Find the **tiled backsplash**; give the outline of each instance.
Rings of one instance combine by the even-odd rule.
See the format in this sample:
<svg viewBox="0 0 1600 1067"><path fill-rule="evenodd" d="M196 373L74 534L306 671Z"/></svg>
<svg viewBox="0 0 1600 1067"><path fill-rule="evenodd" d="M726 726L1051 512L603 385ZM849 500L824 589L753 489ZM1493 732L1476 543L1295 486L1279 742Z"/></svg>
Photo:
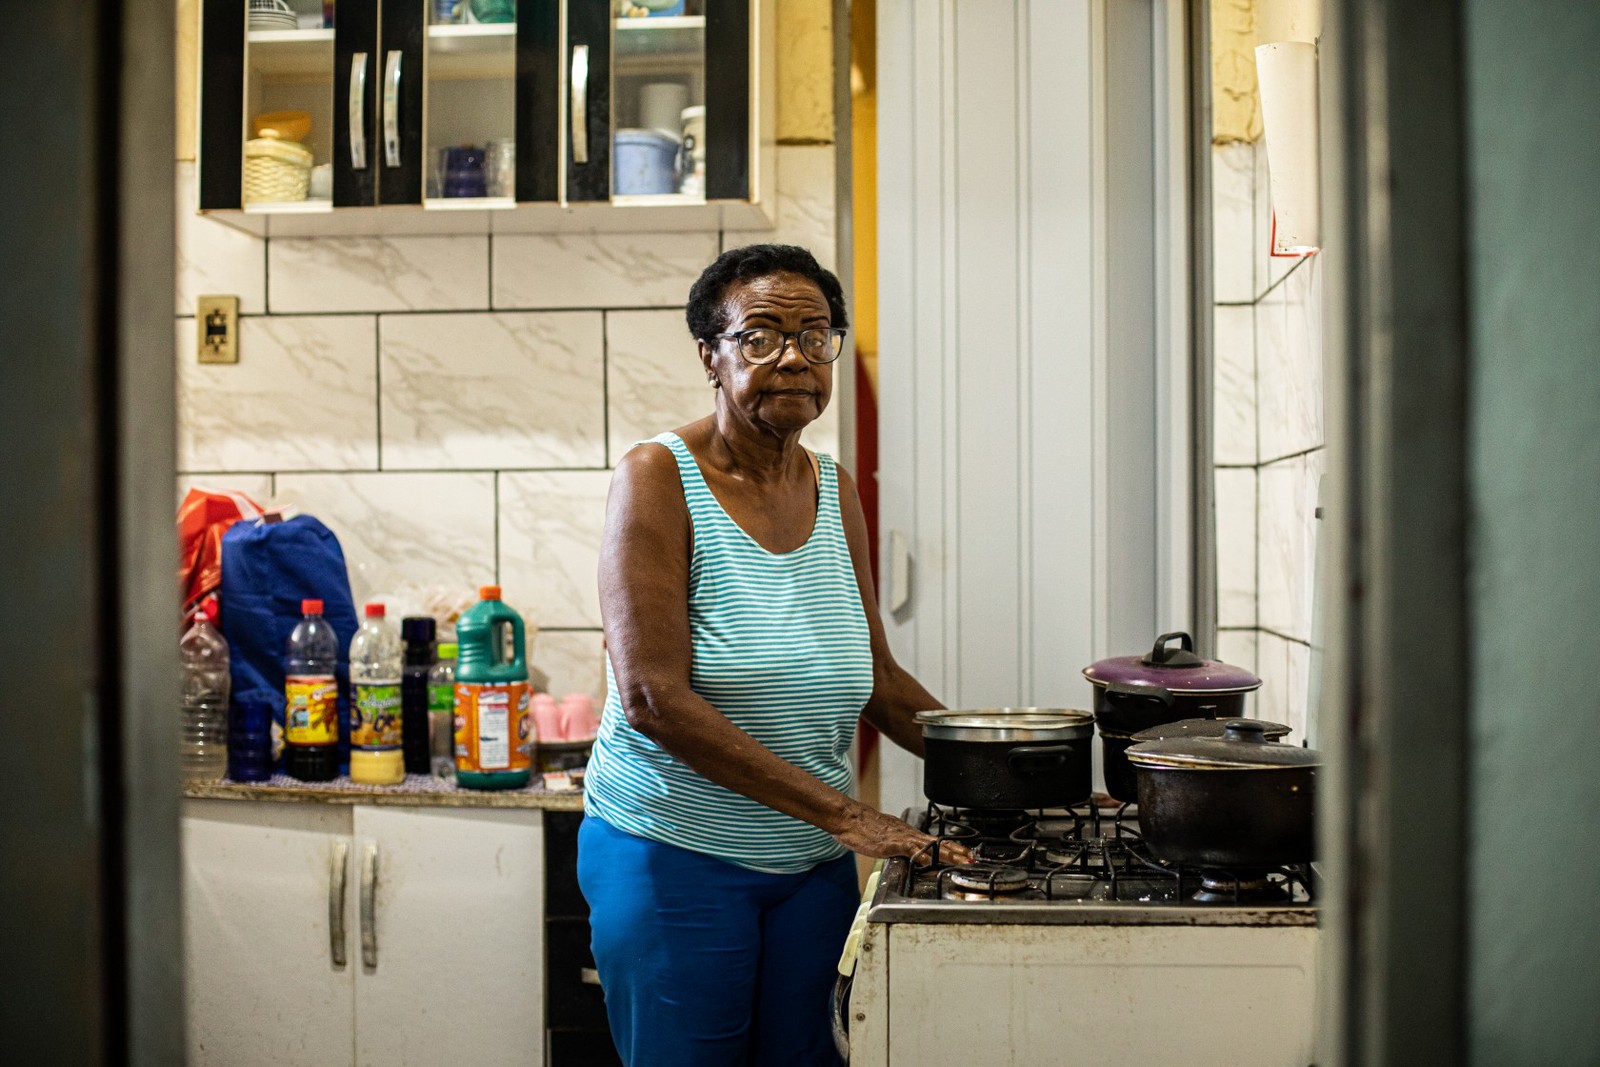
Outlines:
<svg viewBox="0 0 1600 1067"><path fill-rule="evenodd" d="M1214 309L1214 439L1218 564L1218 656L1253 669L1263 678L1256 713L1294 726L1297 738L1304 738L1309 682L1317 491L1325 460L1324 442L1320 264L1317 258L1289 259L1268 256L1271 222L1265 148L1257 142L1213 147Z"/></svg>
<svg viewBox="0 0 1600 1067"><path fill-rule="evenodd" d="M681 313L690 284L721 249L757 240L805 244L830 268L834 265L834 149L825 145L779 147L777 231L708 233L260 239L194 215L194 165L180 163L176 345L179 397L179 492L193 484L238 489L263 502L290 503L324 521L341 539L357 601L407 583L465 591L498 580L509 602L541 628L532 657L555 691L603 692L600 621L595 576L609 471L631 443L708 414L713 402ZM242 303L238 365L196 363L194 299L207 294L236 294ZM809 447L837 454L837 401L806 437Z"/></svg>

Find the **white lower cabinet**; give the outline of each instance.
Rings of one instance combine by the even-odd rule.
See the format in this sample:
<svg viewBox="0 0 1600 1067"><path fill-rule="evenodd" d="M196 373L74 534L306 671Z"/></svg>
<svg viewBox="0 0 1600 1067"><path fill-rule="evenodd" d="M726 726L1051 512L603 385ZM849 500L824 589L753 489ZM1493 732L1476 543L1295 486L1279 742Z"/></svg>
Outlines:
<svg viewBox="0 0 1600 1067"><path fill-rule="evenodd" d="M222 1067L336 1067L340 1065L539 1064L544 1060L542 813L523 809L476 809L187 800L183 820L189 1063Z"/></svg>

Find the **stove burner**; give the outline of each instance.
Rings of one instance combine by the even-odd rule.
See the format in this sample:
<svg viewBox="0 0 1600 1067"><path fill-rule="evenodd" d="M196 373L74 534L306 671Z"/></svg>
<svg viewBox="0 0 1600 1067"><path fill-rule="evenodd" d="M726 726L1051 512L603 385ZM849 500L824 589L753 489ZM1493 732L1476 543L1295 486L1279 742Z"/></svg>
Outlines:
<svg viewBox="0 0 1600 1067"><path fill-rule="evenodd" d="M1191 900L1203 903L1236 903L1287 902L1291 896L1285 887L1269 879L1266 870L1239 870L1233 871L1201 870L1201 888L1192 895Z"/></svg>
<svg viewBox="0 0 1600 1067"><path fill-rule="evenodd" d="M1019 892L1028 887L1028 873L1021 868L1008 866L984 866L975 864L948 869L944 874L953 892L967 899L984 899Z"/></svg>

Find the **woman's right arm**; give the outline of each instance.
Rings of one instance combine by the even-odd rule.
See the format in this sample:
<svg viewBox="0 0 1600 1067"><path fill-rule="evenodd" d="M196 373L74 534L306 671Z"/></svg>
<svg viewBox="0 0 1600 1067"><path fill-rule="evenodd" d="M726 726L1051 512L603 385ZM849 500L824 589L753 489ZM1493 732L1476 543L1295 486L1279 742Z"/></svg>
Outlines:
<svg viewBox="0 0 1600 1067"><path fill-rule="evenodd" d="M933 839L907 824L861 804L771 752L691 689L690 681L691 647L688 596L692 527L681 491L675 459L665 447L650 444L633 449L619 463L610 488L599 572L601 603L606 642L624 713L632 726L703 777L765 805L824 829L851 850L873 857L911 855Z"/></svg>

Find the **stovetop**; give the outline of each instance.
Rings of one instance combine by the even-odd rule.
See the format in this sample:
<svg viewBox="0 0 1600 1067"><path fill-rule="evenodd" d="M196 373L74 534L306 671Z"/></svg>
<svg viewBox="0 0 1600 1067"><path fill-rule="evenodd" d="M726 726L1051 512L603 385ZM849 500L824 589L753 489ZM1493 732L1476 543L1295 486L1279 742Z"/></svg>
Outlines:
<svg viewBox="0 0 1600 1067"><path fill-rule="evenodd" d="M1309 867L1296 866L1252 871L1220 871L1174 866L1155 857L1139 834L1136 806L1102 807L1086 804L1071 808L1026 812L993 812L928 806L924 811L908 810L905 820L940 839L927 851L928 864L895 858L886 864L867 919L874 921L1195 925L1309 926L1316 922L1315 879ZM944 841L958 841L973 850L976 862L968 866L944 863L938 855Z"/></svg>

